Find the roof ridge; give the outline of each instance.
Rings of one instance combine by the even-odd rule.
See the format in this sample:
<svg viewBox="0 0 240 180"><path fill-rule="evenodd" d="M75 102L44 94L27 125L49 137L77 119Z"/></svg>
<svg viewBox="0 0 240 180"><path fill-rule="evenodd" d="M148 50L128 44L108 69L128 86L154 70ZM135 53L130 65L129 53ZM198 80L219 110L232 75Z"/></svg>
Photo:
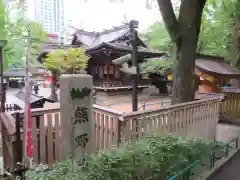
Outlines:
<svg viewBox="0 0 240 180"><path fill-rule="evenodd" d="M224 57L215 55L207 54L200 53L196 53L196 59L205 58L205 59L218 60L225 60Z"/></svg>
<svg viewBox="0 0 240 180"><path fill-rule="evenodd" d="M116 26L111 27L113 28L103 30L101 31L93 31L89 32L91 31L87 31L83 29L80 29L76 31L82 33L84 33L82 34L96 36L107 34L115 31L121 30L127 28L125 29L129 28L129 25L126 23L122 24L124 25Z"/></svg>

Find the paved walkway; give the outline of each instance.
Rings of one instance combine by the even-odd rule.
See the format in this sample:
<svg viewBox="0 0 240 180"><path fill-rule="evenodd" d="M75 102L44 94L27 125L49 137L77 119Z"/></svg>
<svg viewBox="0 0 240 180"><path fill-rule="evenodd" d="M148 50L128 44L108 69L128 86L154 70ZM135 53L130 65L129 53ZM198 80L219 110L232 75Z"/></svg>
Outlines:
<svg viewBox="0 0 240 180"><path fill-rule="evenodd" d="M219 169L217 173L208 179L209 180L240 180L240 151L238 152L237 152L231 160L220 169Z"/></svg>

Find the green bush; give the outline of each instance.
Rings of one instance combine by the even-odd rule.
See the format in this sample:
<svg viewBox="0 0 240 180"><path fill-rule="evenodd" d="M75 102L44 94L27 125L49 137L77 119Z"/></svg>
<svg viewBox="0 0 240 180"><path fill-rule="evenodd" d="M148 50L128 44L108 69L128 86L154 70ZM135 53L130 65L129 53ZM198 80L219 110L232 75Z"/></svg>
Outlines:
<svg viewBox="0 0 240 180"><path fill-rule="evenodd" d="M105 151L89 156L87 161L87 165L77 167L74 171L70 160L56 164L53 168L49 169L45 166L39 166L35 169L28 172L27 175L27 180L66 180L64 179L73 180L131 180L135 179L142 180L162 180L166 179L194 160L199 159L202 153L209 151L217 145L213 141L209 141L198 138L188 137L181 137L168 135L166 136L153 136L142 139L130 147L128 144L124 144L117 150L111 150Z"/></svg>

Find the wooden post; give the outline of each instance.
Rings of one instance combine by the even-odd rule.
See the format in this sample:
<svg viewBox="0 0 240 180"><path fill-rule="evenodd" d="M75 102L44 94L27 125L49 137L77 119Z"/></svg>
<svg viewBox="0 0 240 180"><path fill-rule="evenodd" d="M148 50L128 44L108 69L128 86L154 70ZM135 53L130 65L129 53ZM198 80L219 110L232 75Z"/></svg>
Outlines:
<svg viewBox="0 0 240 180"><path fill-rule="evenodd" d="M16 152L17 150L17 162L21 162L21 161L23 158L22 148L21 135L21 130L20 132L21 126L21 120L20 113L17 113L16 116L16 121L15 119L16 123L15 121L16 127L16 143L15 143L17 147Z"/></svg>
<svg viewBox="0 0 240 180"><path fill-rule="evenodd" d="M5 112L5 106L6 98L6 94L4 86L4 82L3 71L3 48L5 44L6 41L4 40L0 40L0 67L1 83L1 112Z"/></svg>
<svg viewBox="0 0 240 180"><path fill-rule="evenodd" d="M92 91L92 85L93 83L92 76L84 74L65 74L60 76L60 107L62 131L62 137L61 158L64 159L68 158L72 158L73 163L82 163L85 156L89 151L89 145L87 145L91 137L92 131L92 106L93 102Z"/></svg>
<svg viewBox="0 0 240 180"><path fill-rule="evenodd" d="M132 49L132 53L131 57L132 61L132 67L136 67L134 68L138 69L137 58L137 33L135 29L136 28L138 28L138 21L135 21L134 20L130 21L130 25L129 23L132 38L131 41ZM132 111L138 111L138 98L137 94L138 82L138 71L137 69L137 73L132 75Z"/></svg>

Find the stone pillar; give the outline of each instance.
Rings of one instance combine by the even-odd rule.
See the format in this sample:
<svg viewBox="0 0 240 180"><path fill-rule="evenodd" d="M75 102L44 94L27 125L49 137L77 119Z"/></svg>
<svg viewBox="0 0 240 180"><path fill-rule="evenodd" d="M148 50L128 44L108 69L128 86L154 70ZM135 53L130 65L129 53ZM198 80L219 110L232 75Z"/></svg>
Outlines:
<svg viewBox="0 0 240 180"><path fill-rule="evenodd" d="M87 152L87 145L91 137L92 131L92 103L93 105L92 89L93 83L92 76L85 74L64 74L60 76L60 107L62 131L61 157L63 159L71 157L77 161L82 161L82 160Z"/></svg>

